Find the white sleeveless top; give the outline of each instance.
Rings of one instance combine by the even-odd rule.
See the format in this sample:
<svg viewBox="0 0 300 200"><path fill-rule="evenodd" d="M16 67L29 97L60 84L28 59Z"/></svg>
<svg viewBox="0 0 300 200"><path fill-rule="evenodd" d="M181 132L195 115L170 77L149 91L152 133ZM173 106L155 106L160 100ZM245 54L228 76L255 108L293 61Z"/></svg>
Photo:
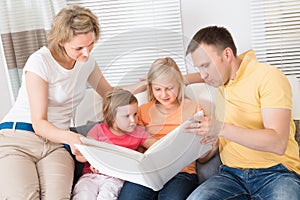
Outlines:
<svg viewBox="0 0 300 200"><path fill-rule="evenodd" d="M90 56L88 60L84 62L76 62L74 68L70 70L63 68L52 56L49 49L47 47L43 47L31 55L27 61L23 70L22 83L15 103L12 108L2 121L3 122L24 122L31 123L31 117L27 92L25 82L25 72L28 71L35 73L47 82L49 87L48 106L48 121L52 123L57 127L65 130L69 128L71 119L76 108L83 98L84 98L88 79L93 70L96 65L95 60Z"/></svg>

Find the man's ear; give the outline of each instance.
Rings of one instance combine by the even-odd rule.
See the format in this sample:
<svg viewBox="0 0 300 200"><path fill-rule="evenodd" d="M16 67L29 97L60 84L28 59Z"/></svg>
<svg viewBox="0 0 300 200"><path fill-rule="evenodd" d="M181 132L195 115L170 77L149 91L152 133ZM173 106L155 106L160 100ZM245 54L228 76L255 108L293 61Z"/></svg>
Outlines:
<svg viewBox="0 0 300 200"><path fill-rule="evenodd" d="M224 49L226 50L222 51L225 53L223 55L225 60L228 60L226 61L231 62L234 56L234 55L231 48L228 47Z"/></svg>

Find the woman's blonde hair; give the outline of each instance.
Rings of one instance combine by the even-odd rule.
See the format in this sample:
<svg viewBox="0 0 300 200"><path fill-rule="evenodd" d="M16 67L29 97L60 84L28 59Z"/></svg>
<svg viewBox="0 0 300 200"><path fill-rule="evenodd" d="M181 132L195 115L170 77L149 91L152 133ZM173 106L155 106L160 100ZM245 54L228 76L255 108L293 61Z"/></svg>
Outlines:
<svg viewBox="0 0 300 200"><path fill-rule="evenodd" d="M177 99L180 103L182 103L184 98L184 86L185 88L184 80L183 76L177 64L173 59L169 57L164 57L166 58L160 58L154 61L151 66L148 72L147 77L147 88L148 100L151 101L155 101L157 104L157 101L153 94L153 91L151 86L153 81L168 80L174 80L178 83L179 87L179 89Z"/></svg>
<svg viewBox="0 0 300 200"><path fill-rule="evenodd" d="M103 105L102 110L103 108L103 114L104 122L108 124L109 127L112 127L117 113L117 108L121 106L129 105L131 104L138 103L138 101L136 97L130 92L126 90L122 89L114 89L114 90L106 95L106 96L103 100Z"/></svg>
<svg viewBox="0 0 300 200"><path fill-rule="evenodd" d="M56 53L61 56L65 56L64 48L59 43L65 43L71 40L75 36L79 34L86 34L90 32L94 32L95 38L95 42L98 41L100 34L100 28L97 16L92 13L90 9L76 5L70 5L62 9L54 18L52 22L51 29L48 35L48 47Z"/></svg>

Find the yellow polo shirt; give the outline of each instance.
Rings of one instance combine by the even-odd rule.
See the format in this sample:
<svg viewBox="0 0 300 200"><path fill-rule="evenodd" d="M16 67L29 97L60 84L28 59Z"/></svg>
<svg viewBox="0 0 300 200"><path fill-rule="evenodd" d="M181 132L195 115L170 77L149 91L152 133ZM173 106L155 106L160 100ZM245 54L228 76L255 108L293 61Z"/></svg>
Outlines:
<svg viewBox="0 0 300 200"><path fill-rule="evenodd" d="M292 94L289 82L283 73L278 69L272 66L258 62L253 51L251 50L241 55L242 62L240 67L236 74L236 78L223 87L218 89L217 98L216 115L218 119L226 123L245 128L252 129L264 129L261 111L264 108L279 108L292 109ZM259 151L248 148L226 139L220 137L220 156L223 163L230 167L240 168L244 169L249 168L267 168L282 163L290 170L300 174L300 163L298 145L294 138L295 132L295 126L291 115L290 124L290 132L287 150L284 155L280 156L273 153Z"/></svg>

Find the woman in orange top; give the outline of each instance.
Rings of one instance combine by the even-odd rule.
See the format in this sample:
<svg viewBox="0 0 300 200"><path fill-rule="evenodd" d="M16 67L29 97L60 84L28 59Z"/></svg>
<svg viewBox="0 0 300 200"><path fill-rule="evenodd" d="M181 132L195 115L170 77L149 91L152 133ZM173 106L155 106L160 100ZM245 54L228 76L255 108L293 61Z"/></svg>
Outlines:
<svg viewBox="0 0 300 200"><path fill-rule="evenodd" d="M149 102L140 106L139 109L139 124L145 127L147 132L152 136L159 139L166 135L174 129L192 116L198 111L203 110L202 106L192 101L184 96L184 79L176 63L172 58L167 57L165 58L157 59L152 65L147 75L147 84L148 98ZM120 200L149 199L153 199L157 198L160 200L166 199L179 200L185 200L189 195L198 185L198 177L196 173L196 162L193 162L185 168L168 182L165 185L160 191L153 191L152 189L130 182L126 182L121 190L119 197ZM211 142L214 146L212 150L203 157L197 159L201 162L205 162L211 158L215 153L217 149L217 139L213 139Z"/></svg>

